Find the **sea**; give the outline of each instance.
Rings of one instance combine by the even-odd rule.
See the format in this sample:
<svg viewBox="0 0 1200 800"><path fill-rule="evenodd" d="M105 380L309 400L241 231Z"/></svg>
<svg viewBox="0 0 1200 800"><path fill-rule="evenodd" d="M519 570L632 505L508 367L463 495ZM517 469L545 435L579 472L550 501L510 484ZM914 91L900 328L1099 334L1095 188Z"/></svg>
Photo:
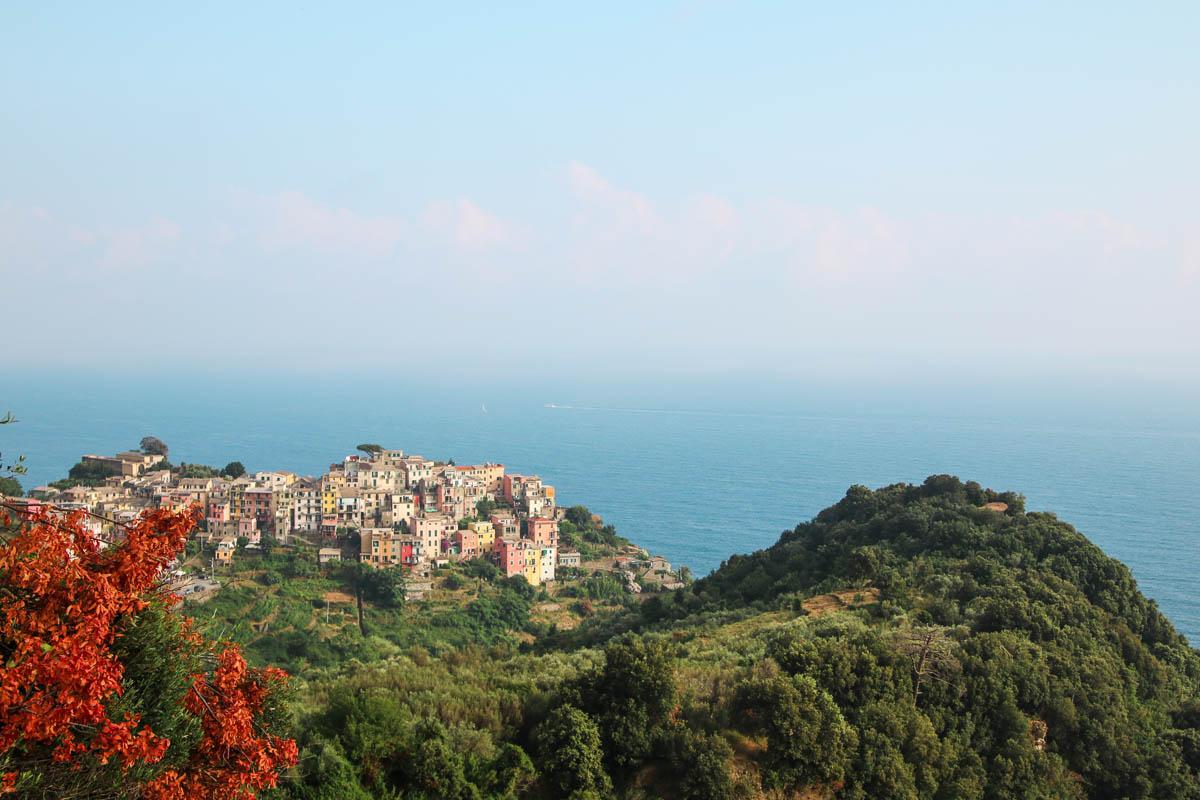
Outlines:
<svg viewBox="0 0 1200 800"><path fill-rule="evenodd" d="M0 415L10 410L18 422L0 427L0 462L26 455L26 488L62 477L81 454L134 449L145 434L167 442L171 460L216 465L241 460L249 470L284 469L315 476L366 441L458 463L501 461L509 471L538 474L556 487L560 505L585 504L639 545L703 576L731 555L767 547L784 532L838 500L854 483L875 487L945 473L1026 495L1028 509L1052 511L1130 567L1140 586L1194 644L1200 633L1200 405L1168 386L1034 382L837 382L734 375L561 380L544 376L442 380L431 364L430 375L400 379L387 372L316 377L278 372L129 374L5 370L0 377ZM512 371L537 367L522 361Z"/></svg>

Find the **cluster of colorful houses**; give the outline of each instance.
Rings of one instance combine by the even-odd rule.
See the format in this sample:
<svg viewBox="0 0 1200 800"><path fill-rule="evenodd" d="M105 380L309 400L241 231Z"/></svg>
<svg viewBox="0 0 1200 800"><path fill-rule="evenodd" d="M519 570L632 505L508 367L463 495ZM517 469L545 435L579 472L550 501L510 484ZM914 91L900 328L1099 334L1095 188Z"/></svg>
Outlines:
<svg viewBox="0 0 1200 800"><path fill-rule="evenodd" d="M552 581L561 567L580 567L580 553L559 549L559 522L563 515L555 502L555 490L538 476L507 473L501 464L456 465L381 447L369 447L361 454L348 455L319 477L303 477L287 471L265 471L233 477L190 477L165 467L164 456L132 451L110 456L84 455L82 461L103 469L110 475L100 486L38 487L32 495L61 508L84 508L97 534L130 521L145 508L160 507L180 510L199 505L204 511L204 522L196 535L214 549L217 562L232 562L239 545L259 546L265 534L284 544L297 537L319 544L318 559L323 563L344 558L348 551L338 544L357 537L359 560L378 567L397 565L423 570L448 561L490 558L506 576L523 575L532 585Z"/></svg>

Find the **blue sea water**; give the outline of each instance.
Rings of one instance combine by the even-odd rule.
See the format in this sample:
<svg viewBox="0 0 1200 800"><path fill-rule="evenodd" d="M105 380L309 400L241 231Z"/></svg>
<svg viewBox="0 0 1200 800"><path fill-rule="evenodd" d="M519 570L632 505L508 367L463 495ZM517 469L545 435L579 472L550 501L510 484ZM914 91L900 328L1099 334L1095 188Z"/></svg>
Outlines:
<svg viewBox="0 0 1200 800"><path fill-rule="evenodd" d="M317 475L364 440L457 462L500 461L511 471L538 473L558 488L560 504L585 503L637 543L703 575L732 554L768 546L784 531L839 499L851 484L878 486L944 472L1027 495L1029 509L1054 511L1131 568L1141 587L1194 643L1200 639L1200 599L1193 580L1200 567L1200 415L1191 404L1117 399L1099 388L1051 393L1032 387L1020 391L952 390L942 387L807 389L803 386L737 380L609 385L598 382L442 383L352 375L332 380L276 375L136 378L7 374L0 385L0 414L10 408L20 421L0 429L0 451L7 463L18 452L28 456L27 487L62 477L83 452L107 453L135 447L143 435L156 435L170 444L172 460L215 464L239 459L251 470L277 468Z"/></svg>

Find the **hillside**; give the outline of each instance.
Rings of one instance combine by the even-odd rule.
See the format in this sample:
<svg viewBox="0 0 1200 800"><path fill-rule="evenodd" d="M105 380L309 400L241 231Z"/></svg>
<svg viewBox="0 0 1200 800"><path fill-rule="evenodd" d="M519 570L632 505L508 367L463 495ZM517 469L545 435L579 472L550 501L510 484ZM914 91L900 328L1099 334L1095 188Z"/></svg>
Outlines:
<svg viewBox="0 0 1200 800"><path fill-rule="evenodd" d="M732 558L714 574L683 589L586 618L571 630L545 629L516 647L478 642L431 652L425 648L314 674L299 693L301 765L284 791L302 798L649 797L696 798L1200 798L1200 657L1138 590L1128 570L1051 514L1025 512L1022 498L936 475L920 486L852 487L843 500L754 554ZM494 579L482 593L512 591Z"/></svg>
<svg viewBox="0 0 1200 800"><path fill-rule="evenodd" d="M234 560L217 568L216 581L194 575L210 575L214 546L192 542L177 590L184 598L183 611L219 636L242 644L252 664L279 666L300 677L312 677L352 660L369 664L405 653L418 659L471 645L517 649L561 630L573 629L584 619L610 618L637 602L626 591L624 573L614 567L619 558L645 554L582 506L573 506L561 522L564 542L587 557L581 568L564 567L554 581L534 587L521 578L503 578L494 564L485 559L449 562L418 575L398 568L377 569L358 563L357 542L353 537L338 540L343 559L319 565L317 550L330 542L294 535L285 547L269 541L262 547L240 547ZM636 578L651 591L662 577L645 570Z"/></svg>

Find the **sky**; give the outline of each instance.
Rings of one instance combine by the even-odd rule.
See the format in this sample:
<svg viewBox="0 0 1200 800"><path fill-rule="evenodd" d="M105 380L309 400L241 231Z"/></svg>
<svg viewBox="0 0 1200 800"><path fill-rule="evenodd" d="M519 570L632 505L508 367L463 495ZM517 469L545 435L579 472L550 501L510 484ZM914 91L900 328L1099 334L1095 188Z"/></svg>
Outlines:
<svg viewBox="0 0 1200 800"><path fill-rule="evenodd" d="M428 372L443 374L782 375L1112 375L1200 384L1200 7L1194 3L759 3L713 2L587 4L211 3L9 3L0 8L0 312L8 332L7 365L65 369L101 365L155 369Z"/></svg>

